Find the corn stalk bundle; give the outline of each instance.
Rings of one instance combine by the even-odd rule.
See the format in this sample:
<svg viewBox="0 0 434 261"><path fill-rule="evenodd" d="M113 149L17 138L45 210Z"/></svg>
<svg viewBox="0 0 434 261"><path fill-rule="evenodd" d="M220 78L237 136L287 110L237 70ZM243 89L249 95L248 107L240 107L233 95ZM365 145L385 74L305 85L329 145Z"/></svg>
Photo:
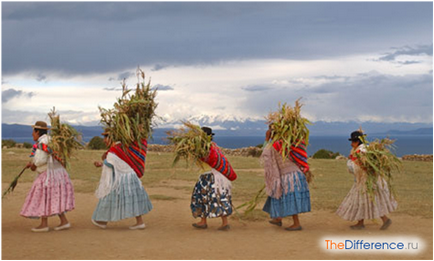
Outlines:
<svg viewBox="0 0 434 261"><path fill-rule="evenodd" d="M285 103L282 106L279 102L278 108L279 107L278 111L269 113L269 114L266 118L268 123L271 127L272 131L271 135L272 139L271 145L272 144L277 141L282 141L282 148L281 152L284 159L287 157L291 150L291 146L297 147L303 140L308 146L309 138L309 130L306 125L312 123L307 119L302 117L300 113L302 105L299 101L301 99L297 99L293 108Z"/></svg>
<svg viewBox="0 0 434 261"><path fill-rule="evenodd" d="M60 122L60 117L55 110L54 106L53 108L48 114L50 118L51 122L50 138L48 146L52 150L55 157L59 159L64 166L68 169L70 168L70 160L73 150L80 149L84 147L81 143L81 135L73 127L68 124Z"/></svg>
<svg viewBox="0 0 434 261"><path fill-rule="evenodd" d="M188 166L190 163L194 163L201 168L204 168L202 159L208 157L211 145L211 136L207 135L200 127L189 122L183 122L184 126L178 130L172 131L167 132L168 136L168 139L171 144L175 145L174 150L175 158L174 156L173 165L174 165L181 159L185 159Z"/></svg>
<svg viewBox="0 0 434 261"><path fill-rule="evenodd" d="M140 143L141 139L147 139L152 136L152 120L155 115L156 117L155 111L158 105L155 100L157 93L157 89L152 90L150 84L150 79L146 85L145 82L145 73L138 67L137 72L138 82L134 91L132 89L128 89L124 80L122 83L122 95L115 103L113 109L106 109L99 107L100 112L102 117L101 122L104 128L108 133L109 139L112 141L119 141L125 146L129 146L136 142Z"/></svg>
<svg viewBox="0 0 434 261"><path fill-rule="evenodd" d="M380 140L378 139L370 143L362 137L360 137L366 146L366 152L354 153L354 155L361 168L367 173L367 178L366 182L367 188L367 193L373 201L375 197L375 192L377 188L377 182L379 176L385 179L388 185L389 190L391 193L391 195L395 195L395 191L393 187L393 180L392 171L402 171L402 162L391 152L389 148L393 148L393 143L396 141L386 138Z"/></svg>

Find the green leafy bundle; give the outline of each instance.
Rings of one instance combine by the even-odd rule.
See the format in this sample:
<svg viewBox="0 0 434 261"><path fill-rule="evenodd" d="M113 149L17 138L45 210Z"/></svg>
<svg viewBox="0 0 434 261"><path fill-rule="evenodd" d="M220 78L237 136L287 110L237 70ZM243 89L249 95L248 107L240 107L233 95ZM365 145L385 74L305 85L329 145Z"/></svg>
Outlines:
<svg viewBox="0 0 434 261"><path fill-rule="evenodd" d="M146 85L145 82L145 73L138 67L137 72L138 82L134 92L131 94L132 90L127 88L125 80L122 83L122 95L115 103L113 109L106 109L99 107L100 112L102 117L101 122L108 135L110 140L114 142L119 141L125 146L128 146L134 143L148 138L152 136L152 120L155 115L156 117L155 111L158 105L155 100L157 93L157 89L152 90L150 84L150 79Z"/></svg>
<svg viewBox="0 0 434 261"><path fill-rule="evenodd" d="M53 150L54 156L58 158L62 162L64 166L68 169L70 168L70 160L73 150L79 149L83 149L82 141L80 133L68 124L60 122L60 117L55 110L54 106L53 108L48 114L50 118L51 122L50 138L48 146Z"/></svg>
<svg viewBox="0 0 434 261"><path fill-rule="evenodd" d="M168 139L171 144L175 145L174 150L175 158L174 156L173 166L181 159L185 159L188 165L192 162L201 168L204 168L203 163L201 159L206 158L209 154L210 149L211 145L211 136L207 135L200 127L189 122L183 122L184 126L178 130L167 132L168 136Z"/></svg>
<svg viewBox="0 0 434 261"><path fill-rule="evenodd" d="M300 113L302 105L299 101L301 99L297 99L293 108L285 103L282 106L279 102L279 110L275 112L271 112L266 118L268 123L271 127L272 131L271 135L272 139L272 144L277 141L282 141L282 155L285 159L291 150L291 146L298 146L300 142L304 141L307 147L309 140L309 130L307 127L307 125L312 123L307 119L302 117Z"/></svg>

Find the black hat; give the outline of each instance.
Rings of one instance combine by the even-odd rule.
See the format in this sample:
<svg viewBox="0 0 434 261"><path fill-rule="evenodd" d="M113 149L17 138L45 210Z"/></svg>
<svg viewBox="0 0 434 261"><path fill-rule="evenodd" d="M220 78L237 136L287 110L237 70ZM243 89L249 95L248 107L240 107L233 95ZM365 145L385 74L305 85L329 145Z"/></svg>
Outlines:
<svg viewBox="0 0 434 261"><path fill-rule="evenodd" d="M211 134L212 136L216 134L212 133L212 129L208 127L202 127L201 129L208 135L210 136Z"/></svg>
<svg viewBox="0 0 434 261"><path fill-rule="evenodd" d="M364 136L366 135L359 131L355 131L351 133L351 138L347 139L350 141L359 141L363 143L363 141L359 138Z"/></svg>

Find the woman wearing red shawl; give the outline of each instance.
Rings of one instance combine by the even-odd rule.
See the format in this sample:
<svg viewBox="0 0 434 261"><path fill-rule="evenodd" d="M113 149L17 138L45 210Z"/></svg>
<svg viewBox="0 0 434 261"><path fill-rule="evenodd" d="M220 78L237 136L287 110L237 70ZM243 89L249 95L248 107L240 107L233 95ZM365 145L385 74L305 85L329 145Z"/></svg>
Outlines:
<svg viewBox="0 0 434 261"><path fill-rule="evenodd" d="M113 143L109 140L107 132L104 132L104 141L109 149L103 156L103 162L94 162L95 167L102 167L102 173L98 189L95 194L99 201L93 214L91 222L100 228L105 229L108 222L134 217L136 218L136 224L128 228L133 230L146 228L141 215L148 213L152 209L152 205L148 196L139 178L143 175L147 141L143 139L141 148L133 145L126 149L123 149L120 143Z"/></svg>
<svg viewBox="0 0 434 261"><path fill-rule="evenodd" d="M265 147L261 156L261 160L265 171L265 179L267 199L262 211L268 212L272 219L268 222L278 226L282 226L282 218L288 216L292 216L294 224L284 229L290 231L295 231L302 230L298 216L299 213L309 212L311 210L309 186L304 173L309 171L309 167L307 164L307 154L297 154L284 159L281 154L281 147L278 141L273 144L268 143ZM272 140L270 127L266 133L266 141ZM298 148L294 148L296 151Z"/></svg>
<svg viewBox="0 0 434 261"><path fill-rule="evenodd" d="M201 174L192 194L191 203L190 207L194 218L201 217L201 222L191 224L198 229L207 229L207 218L212 218L221 217L222 223L218 230L226 231L230 229L227 217L233 213L231 198L231 181L236 180L236 175L228 161L214 142L212 142L209 155L204 161L212 167L211 171ZM211 128L206 127L202 127L203 131L212 138L213 134Z"/></svg>

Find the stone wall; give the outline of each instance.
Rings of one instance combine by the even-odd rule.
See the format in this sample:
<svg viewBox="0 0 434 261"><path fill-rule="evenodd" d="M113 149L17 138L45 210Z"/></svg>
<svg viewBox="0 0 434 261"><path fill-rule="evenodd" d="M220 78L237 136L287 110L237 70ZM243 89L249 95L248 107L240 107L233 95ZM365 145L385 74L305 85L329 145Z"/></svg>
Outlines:
<svg viewBox="0 0 434 261"><path fill-rule="evenodd" d="M222 148L224 155L229 156L247 156L258 157L262 154L262 149L255 147L247 147L243 148L233 149ZM148 151L157 152L166 152L170 153L173 152L174 145L162 145L150 144L152 145L148 145Z"/></svg>
<svg viewBox="0 0 434 261"><path fill-rule="evenodd" d="M414 154L416 155L404 155L402 158L402 160L413 161L422 161L426 162L433 161L433 155L418 155Z"/></svg>

